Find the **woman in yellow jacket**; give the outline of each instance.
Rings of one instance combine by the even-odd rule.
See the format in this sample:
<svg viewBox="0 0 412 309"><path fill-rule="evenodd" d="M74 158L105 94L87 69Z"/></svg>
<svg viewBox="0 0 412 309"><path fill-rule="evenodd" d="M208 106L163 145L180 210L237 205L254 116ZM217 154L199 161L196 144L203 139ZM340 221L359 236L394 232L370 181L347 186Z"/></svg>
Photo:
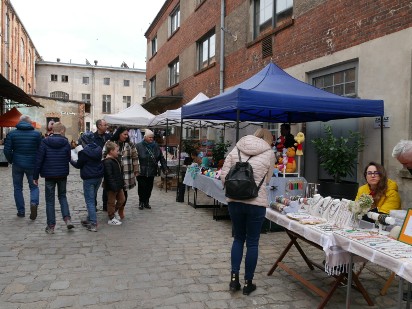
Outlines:
<svg viewBox="0 0 412 309"><path fill-rule="evenodd" d="M371 210L372 211L380 213L389 214L389 210L396 210L401 209L401 200L398 191L398 186L396 182L392 180L387 178L386 172L383 166L374 162L370 162L366 167L364 171L364 176L368 184L359 187L355 200L358 200L362 194L367 194L372 196L374 200Z"/></svg>

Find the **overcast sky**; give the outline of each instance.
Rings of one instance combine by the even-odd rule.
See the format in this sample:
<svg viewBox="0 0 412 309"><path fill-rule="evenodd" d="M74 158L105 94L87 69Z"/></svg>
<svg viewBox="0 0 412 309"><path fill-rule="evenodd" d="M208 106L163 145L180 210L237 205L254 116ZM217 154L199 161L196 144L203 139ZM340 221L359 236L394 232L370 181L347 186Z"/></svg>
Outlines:
<svg viewBox="0 0 412 309"><path fill-rule="evenodd" d="M96 59L99 65L106 66L120 67L123 61L131 68L146 69L146 40L144 34L166 0L118 0L112 1L90 0L72 0L68 1L58 0L11 0L11 2L43 60L55 62L58 57L63 62L69 62L79 64L85 64L87 59L92 65Z"/></svg>

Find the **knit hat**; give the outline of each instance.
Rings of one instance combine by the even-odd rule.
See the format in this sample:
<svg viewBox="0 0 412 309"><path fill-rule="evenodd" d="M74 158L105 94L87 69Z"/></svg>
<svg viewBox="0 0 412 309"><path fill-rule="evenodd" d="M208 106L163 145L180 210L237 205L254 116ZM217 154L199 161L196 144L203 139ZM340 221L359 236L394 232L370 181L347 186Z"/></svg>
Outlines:
<svg viewBox="0 0 412 309"><path fill-rule="evenodd" d="M148 129L145 129L145 133L144 136L149 137L154 137L154 132Z"/></svg>
<svg viewBox="0 0 412 309"><path fill-rule="evenodd" d="M91 132L86 132L82 134L81 139L82 143L85 145L91 144L94 143L94 134Z"/></svg>

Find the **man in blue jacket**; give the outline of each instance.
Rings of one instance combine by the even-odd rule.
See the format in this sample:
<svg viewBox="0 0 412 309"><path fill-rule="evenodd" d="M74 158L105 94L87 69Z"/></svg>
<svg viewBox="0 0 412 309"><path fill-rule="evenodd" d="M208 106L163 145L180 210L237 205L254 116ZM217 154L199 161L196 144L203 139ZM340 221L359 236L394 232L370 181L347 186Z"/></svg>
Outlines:
<svg viewBox="0 0 412 309"><path fill-rule="evenodd" d="M57 184L58 198L61 209L62 216L68 229L75 228L72 223L68 204L66 194L67 177L69 174L69 163L71 159L71 147L65 135L65 127L61 122L56 122L53 126L53 135L43 139L36 157L36 163L33 178L36 185L38 184L39 175L45 179L45 192L46 206L47 226L45 230L47 234L53 234L56 223L55 214L55 189Z"/></svg>
<svg viewBox="0 0 412 309"><path fill-rule="evenodd" d="M41 142L41 133L35 130L31 123L31 118L27 115L22 115L19 122L16 126L16 130L11 131L6 137L4 149L4 153L9 163L12 164L12 175L14 190L14 196L18 217L25 217L25 203L23 193L23 179L25 174L28 181L30 190L30 219L35 220L37 216L37 210L39 202L39 187L33 183L33 175L37 151Z"/></svg>

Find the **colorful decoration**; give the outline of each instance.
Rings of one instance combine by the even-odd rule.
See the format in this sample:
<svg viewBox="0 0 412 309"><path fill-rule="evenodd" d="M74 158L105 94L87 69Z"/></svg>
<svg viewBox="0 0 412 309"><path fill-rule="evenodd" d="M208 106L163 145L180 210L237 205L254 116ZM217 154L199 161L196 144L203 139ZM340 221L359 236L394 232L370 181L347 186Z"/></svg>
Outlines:
<svg viewBox="0 0 412 309"><path fill-rule="evenodd" d="M296 152L296 156L302 156L303 154L303 147L302 143L304 142L305 138L304 133L302 132L298 132L294 139L297 142L294 144L297 148Z"/></svg>
<svg viewBox="0 0 412 309"><path fill-rule="evenodd" d="M294 147L290 147L288 148L286 153L287 157L286 169L286 173L294 173L296 170L295 152L295 148Z"/></svg>

